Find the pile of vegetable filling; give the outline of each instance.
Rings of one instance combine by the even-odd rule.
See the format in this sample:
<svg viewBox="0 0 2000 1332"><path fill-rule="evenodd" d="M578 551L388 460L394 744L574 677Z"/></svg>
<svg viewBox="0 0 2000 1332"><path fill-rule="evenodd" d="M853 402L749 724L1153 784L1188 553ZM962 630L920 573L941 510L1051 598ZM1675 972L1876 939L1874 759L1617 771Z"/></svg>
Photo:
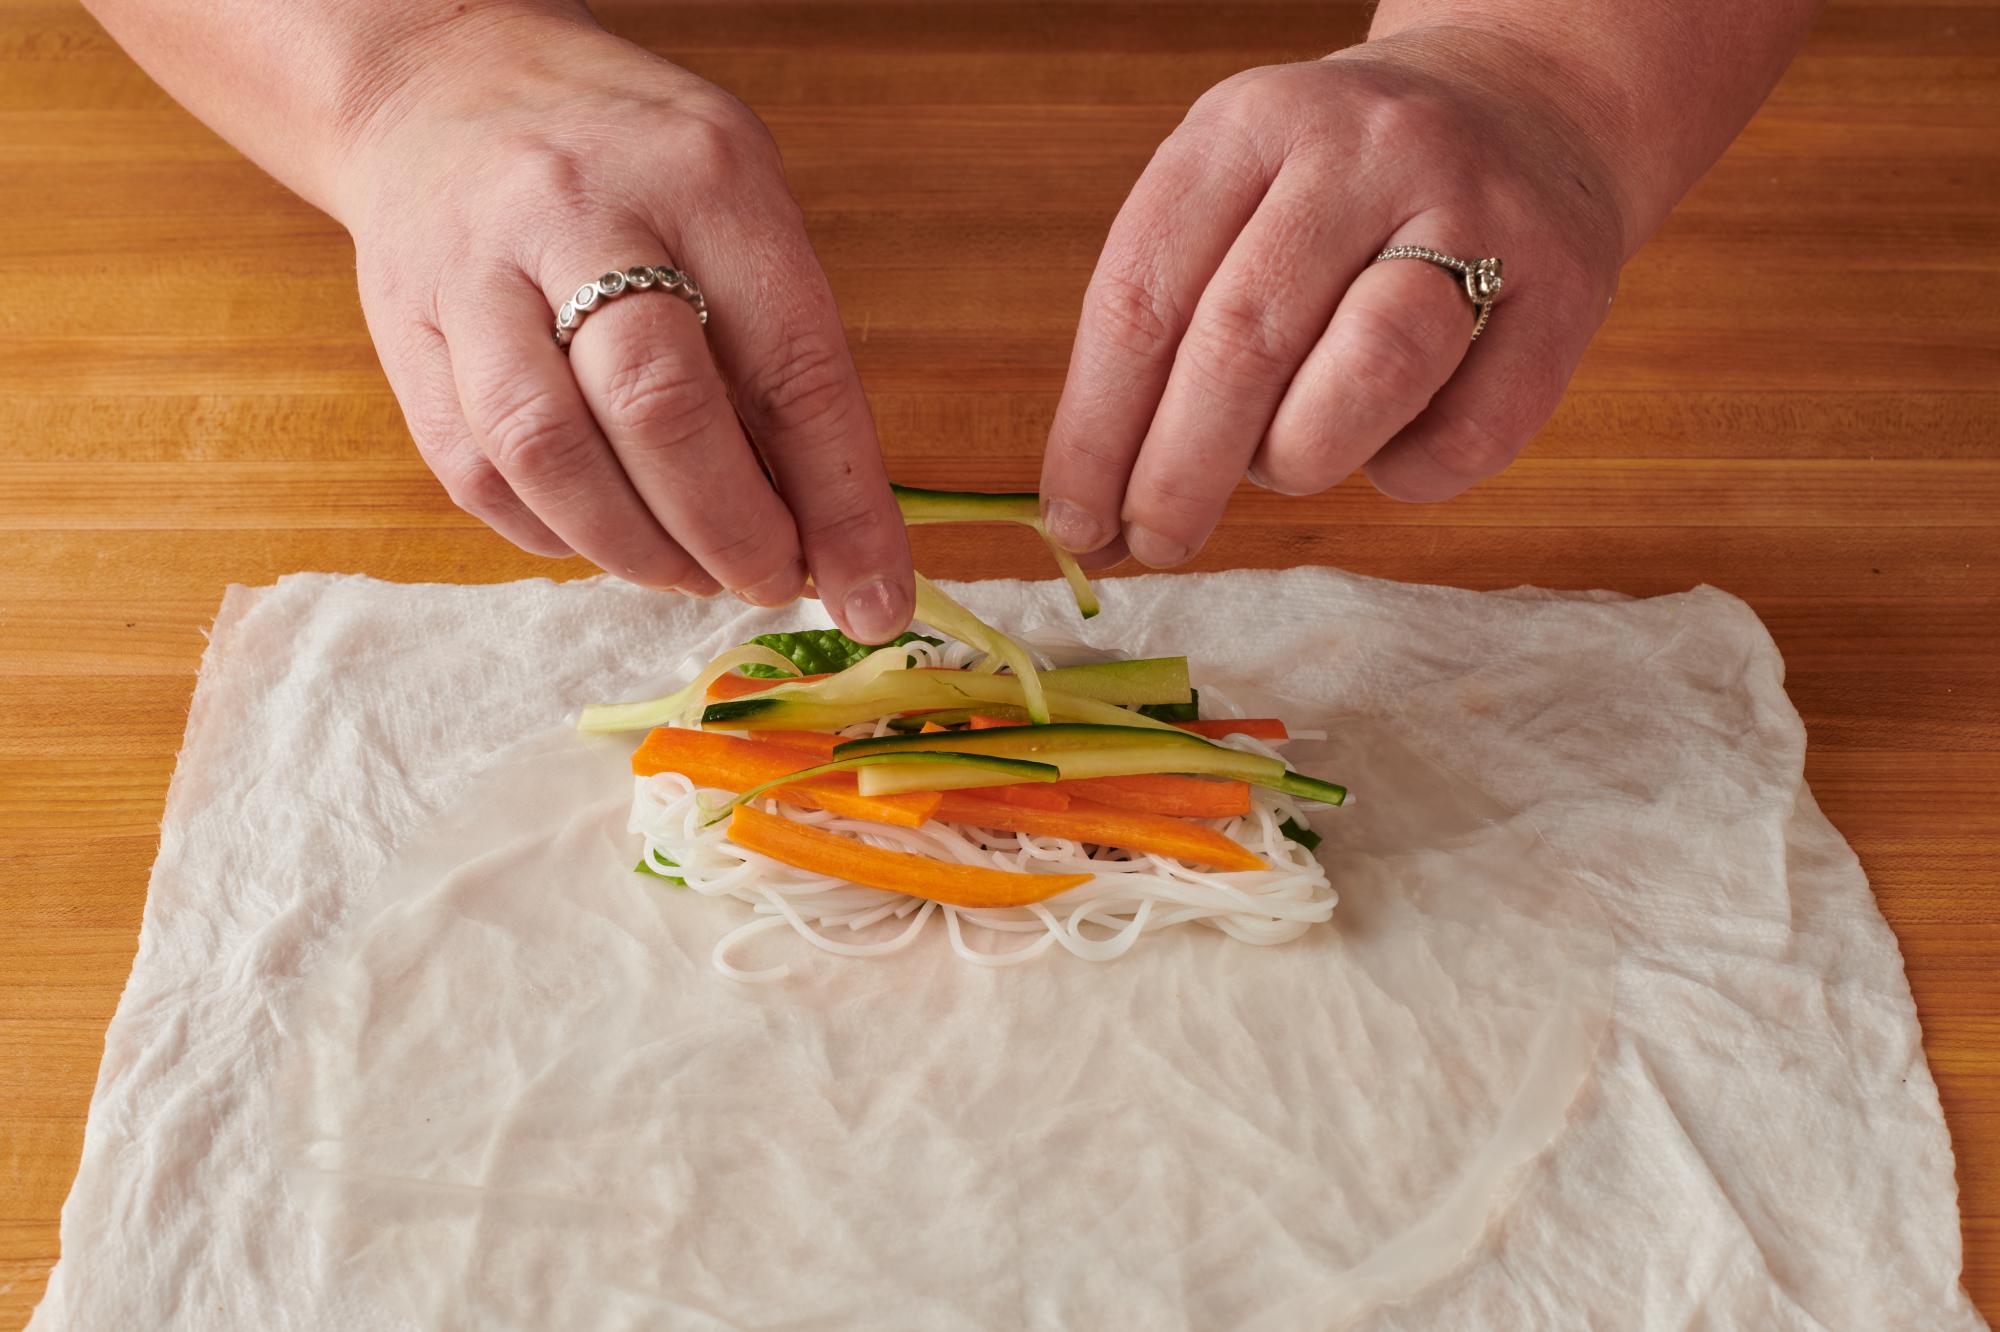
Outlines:
<svg viewBox="0 0 2000 1332"><path fill-rule="evenodd" d="M1121 956L1152 931L1196 922L1248 943L1282 943L1329 918L1335 901L1302 804L1341 805L1345 788L1293 770L1276 748L1292 738L1282 719L1204 717L1185 657L1160 657L1038 669L1032 654L917 575L917 632L873 649L830 629L762 636L716 657L678 692L654 701L586 707L579 726L587 732L650 731L631 759L636 780L632 828L646 839L639 871L681 887L749 902L754 914L716 944L715 965L737 980L778 980L789 968L744 969L731 959L748 938L787 925L827 952L867 957L908 948L937 914L959 956L986 965L1023 963L1055 946L1092 961ZM1010 520L1038 528L1034 495L966 495L898 489L907 522ZM1058 551L1083 615L1098 607L1081 572Z"/></svg>

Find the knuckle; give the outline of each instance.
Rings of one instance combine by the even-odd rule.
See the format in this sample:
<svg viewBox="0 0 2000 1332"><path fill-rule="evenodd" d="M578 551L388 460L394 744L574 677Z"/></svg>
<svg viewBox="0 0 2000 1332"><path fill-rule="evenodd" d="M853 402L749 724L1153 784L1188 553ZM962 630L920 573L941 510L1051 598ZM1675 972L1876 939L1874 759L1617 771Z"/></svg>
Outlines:
<svg viewBox="0 0 2000 1332"><path fill-rule="evenodd" d="M750 389L748 405L757 420L788 430L816 429L824 434L836 434L848 423L860 392L845 345L837 345L819 333L794 336Z"/></svg>
<svg viewBox="0 0 2000 1332"><path fill-rule="evenodd" d="M1365 101L1358 114L1358 130L1363 143L1373 152L1388 155L1406 154L1414 144L1453 143L1460 133L1451 107L1441 98L1431 92L1402 87L1379 89Z"/></svg>
<svg viewBox="0 0 2000 1332"><path fill-rule="evenodd" d="M506 387L479 402L479 425L494 465L502 471L556 478L577 469L583 460L587 435L565 403L553 391L533 386Z"/></svg>
<svg viewBox="0 0 2000 1332"><path fill-rule="evenodd" d="M1183 320L1167 296L1148 283L1144 278L1113 269L1100 276L1092 293L1093 317L1091 323L1095 333L1119 349L1141 359L1156 359L1170 354L1175 347Z"/></svg>
<svg viewBox="0 0 2000 1332"><path fill-rule="evenodd" d="M461 466L451 474L440 478L448 495L456 506L467 513L483 518L512 509L518 502L512 489L498 471L488 465Z"/></svg>
<svg viewBox="0 0 2000 1332"><path fill-rule="evenodd" d="M906 542L902 521L886 506L872 503L862 486L842 485L820 493L812 505L801 506L797 518L801 540L809 548L837 542L852 550L889 551Z"/></svg>
<svg viewBox="0 0 2000 1332"><path fill-rule="evenodd" d="M1301 350L1274 319L1270 306L1232 294L1216 301L1200 314L1185 346L1185 362L1210 390L1234 396L1247 390L1266 391L1290 379Z"/></svg>
<svg viewBox="0 0 2000 1332"><path fill-rule="evenodd" d="M707 109L706 113L688 118L676 131L677 149L683 168L702 180L727 182L739 179L764 155L776 156L776 144L761 121L740 103L725 102Z"/></svg>
<svg viewBox="0 0 2000 1332"><path fill-rule="evenodd" d="M687 354L675 351L648 355L636 353L611 366L600 381L600 392L606 414L637 433L641 445L657 449L671 449L695 440L712 428L721 414L723 393L719 382L709 367Z"/></svg>
<svg viewBox="0 0 2000 1332"><path fill-rule="evenodd" d="M1526 437L1522 434L1499 430L1478 416L1456 415L1442 422L1425 437L1425 450L1440 470L1449 476L1466 482L1477 481L1501 471L1514 459Z"/></svg>
<svg viewBox="0 0 2000 1332"><path fill-rule="evenodd" d="M1378 411L1401 410L1410 415L1428 399L1433 389L1427 358L1406 334L1391 325L1378 325L1352 339L1342 350L1341 365L1355 397Z"/></svg>
<svg viewBox="0 0 2000 1332"><path fill-rule="evenodd" d="M704 567L727 573L724 581L734 586L753 587L783 570L790 560L791 546L784 532L752 522L709 533L703 538L685 541L690 552Z"/></svg>

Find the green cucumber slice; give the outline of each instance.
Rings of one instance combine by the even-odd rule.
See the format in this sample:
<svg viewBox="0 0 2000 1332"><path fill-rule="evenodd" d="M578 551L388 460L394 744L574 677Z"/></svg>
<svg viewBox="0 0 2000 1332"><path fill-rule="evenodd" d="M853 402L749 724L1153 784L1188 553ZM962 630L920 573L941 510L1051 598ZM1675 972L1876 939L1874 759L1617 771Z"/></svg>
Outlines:
<svg viewBox="0 0 2000 1332"><path fill-rule="evenodd" d="M1047 532L1040 517L1039 496L1032 492L992 493L928 490L897 485L891 487L907 526L952 522L1012 522L1031 528L1044 542L1067 581L1082 619L1091 619L1101 611L1098 599L1083 570L1067 550L1058 545Z"/></svg>
<svg viewBox="0 0 2000 1332"><path fill-rule="evenodd" d="M948 671L884 671L866 691L828 698L818 693L820 685L786 685L768 693L708 705L702 714L702 726L720 729L799 729L828 730L897 713L988 709L994 705L1029 706L1021 680L1014 676ZM1156 722L1116 706L1054 690L1044 692L1051 719L1186 734L1166 723Z"/></svg>
<svg viewBox="0 0 2000 1332"><path fill-rule="evenodd" d="M911 753L945 749L964 754L986 754L1053 764L1065 779L1171 773L1233 778L1285 792L1298 798L1337 805L1346 799L1344 787L1294 772L1277 759L1220 745L1174 728L1059 723L978 731L886 736L845 742L834 749L835 761L852 756Z"/></svg>
<svg viewBox="0 0 2000 1332"><path fill-rule="evenodd" d="M712 824L728 816L732 810L783 786L829 774L864 768L880 768L892 771L893 791L941 790L1058 780L1061 775L1056 765L987 754L926 751L906 754L860 754L836 757L833 761L790 773L757 785L735 796L705 821ZM863 794L890 794L888 789Z"/></svg>

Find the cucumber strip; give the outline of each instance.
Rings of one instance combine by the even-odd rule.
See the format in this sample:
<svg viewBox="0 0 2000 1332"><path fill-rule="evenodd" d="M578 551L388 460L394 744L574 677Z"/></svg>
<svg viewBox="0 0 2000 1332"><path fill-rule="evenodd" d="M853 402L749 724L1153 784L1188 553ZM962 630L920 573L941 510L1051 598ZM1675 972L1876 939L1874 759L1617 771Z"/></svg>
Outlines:
<svg viewBox="0 0 2000 1332"><path fill-rule="evenodd" d="M1038 672L1044 689L1099 702L1123 706L1156 705L1189 705L1197 696L1188 683L1187 659L1181 656L1083 664ZM816 683L775 682L756 693L739 696L744 699L804 695L831 685L832 679Z"/></svg>
<svg viewBox="0 0 2000 1332"><path fill-rule="evenodd" d="M1312 801L1338 805L1346 799L1343 787L1294 772L1278 759L1220 745L1168 726L1158 730L1130 725L1054 724L979 731L887 736L850 741L835 747L836 760L850 756L907 753L946 748L958 753L981 753L1052 763L1066 779L1168 773L1236 778Z"/></svg>
<svg viewBox="0 0 2000 1332"><path fill-rule="evenodd" d="M1099 614L1100 604L1086 574L1070 553L1053 540L1041 520L1038 495L1032 492L991 493L939 491L900 486L891 486L907 526L952 522L1012 522L1031 528L1045 544L1068 583L1081 617L1087 620Z"/></svg>
<svg viewBox="0 0 2000 1332"><path fill-rule="evenodd" d="M702 714L701 723L705 728L740 730L783 729L830 730L896 713L986 709L997 704L1027 709L1024 683L1016 676L944 671L886 672L867 695L825 702L815 696L816 684L793 685L753 696L710 704ZM1182 735L1178 728L1118 707L1058 691L1044 691L1048 714L1059 720Z"/></svg>
<svg viewBox="0 0 2000 1332"><path fill-rule="evenodd" d="M675 721L692 722L703 704L709 685L722 675L743 665L765 665L795 676L799 670L790 660L762 645L749 644L733 648L715 657L683 688L658 699L632 703L587 705L583 709L576 729L591 734L646 730Z"/></svg>
<svg viewBox="0 0 2000 1332"><path fill-rule="evenodd" d="M850 755L763 782L739 794L703 821L711 825L729 816L734 809L783 786L825 775L872 767L894 769L902 783L894 788L898 791L958 789L1026 782L1046 782L1059 780L1059 770L1052 764L993 755L926 751L922 753ZM918 775L916 783L909 781L912 772Z"/></svg>
<svg viewBox="0 0 2000 1332"><path fill-rule="evenodd" d="M1023 702L1032 721L1045 722L1050 720L1049 706L1037 669L1027 651L1011 637L988 625L952 599L921 573L914 575L916 596L915 616L936 629L1005 662L1019 682Z"/></svg>

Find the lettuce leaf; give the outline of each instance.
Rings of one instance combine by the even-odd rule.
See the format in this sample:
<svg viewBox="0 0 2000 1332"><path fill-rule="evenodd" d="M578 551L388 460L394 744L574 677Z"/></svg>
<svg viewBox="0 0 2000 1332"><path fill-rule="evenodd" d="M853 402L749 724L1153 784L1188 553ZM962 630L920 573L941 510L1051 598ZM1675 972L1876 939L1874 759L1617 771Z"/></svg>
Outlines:
<svg viewBox="0 0 2000 1332"><path fill-rule="evenodd" d="M941 640L910 632L904 633L889 644L872 646L859 643L837 630L829 628L804 630L755 636L750 642L771 649L794 663L802 674L833 674L851 667L881 646L900 646L919 641L939 645ZM775 667L749 665L740 668L743 675L755 678L787 678Z"/></svg>
<svg viewBox="0 0 2000 1332"><path fill-rule="evenodd" d="M1280 825L1280 830L1286 837L1310 851L1315 851L1323 839L1317 832L1297 820L1288 818Z"/></svg>

